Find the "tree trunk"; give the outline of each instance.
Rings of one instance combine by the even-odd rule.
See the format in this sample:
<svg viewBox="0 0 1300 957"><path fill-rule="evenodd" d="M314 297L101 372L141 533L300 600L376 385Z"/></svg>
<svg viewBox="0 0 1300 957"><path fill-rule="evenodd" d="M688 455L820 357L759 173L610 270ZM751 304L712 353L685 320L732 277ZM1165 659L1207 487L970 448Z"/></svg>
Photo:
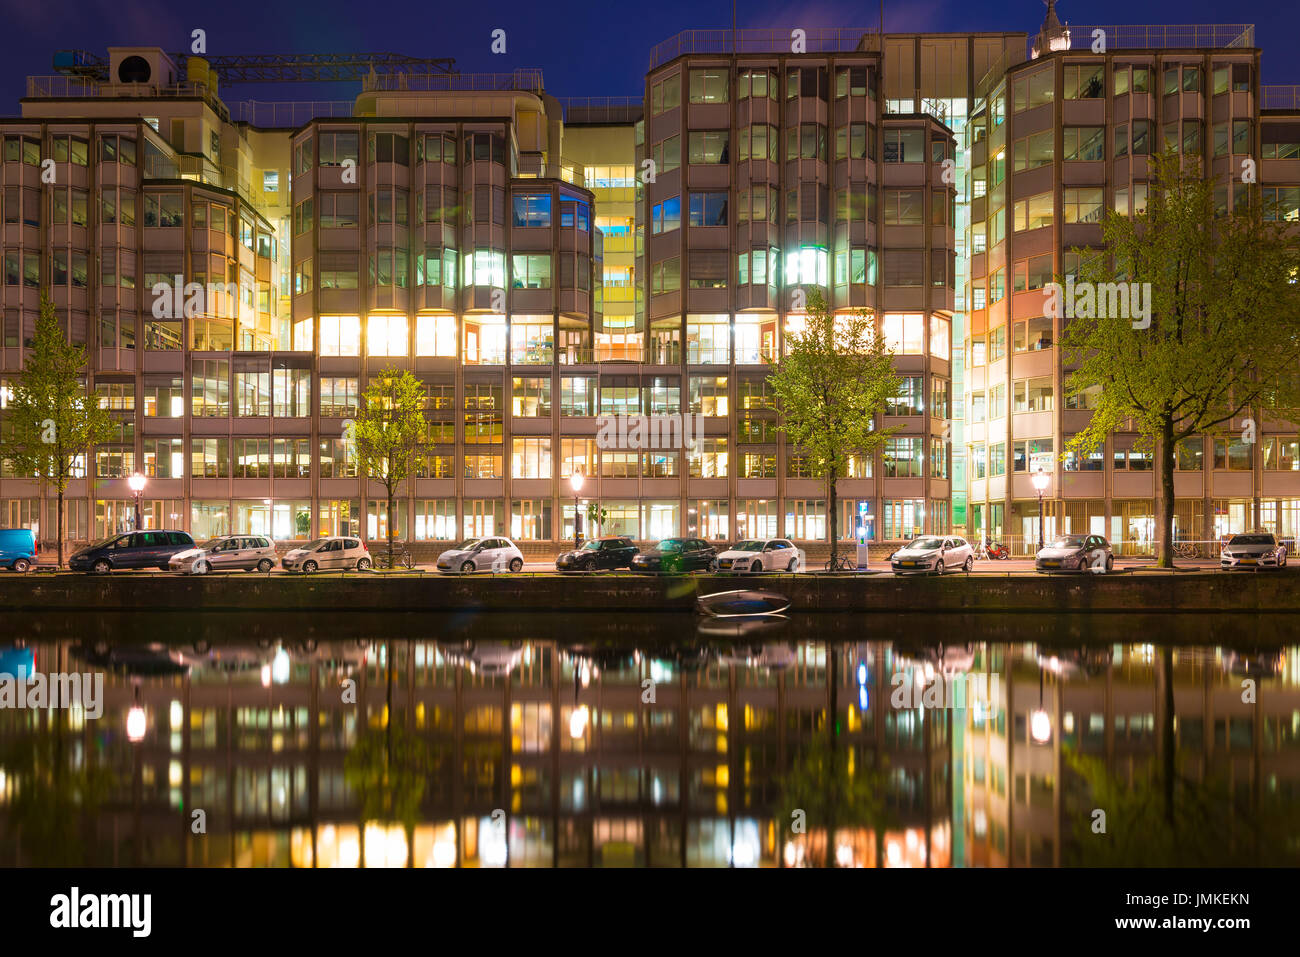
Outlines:
<svg viewBox="0 0 1300 957"><path fill-rule="evenodd" d="M387 560L388 568L393 569L394 565L394 541L396 520L395 511L395 490L392 483L388 483L387 488Z"/></svg>
<svg viewBox="0 0 1300 957"><path fill-rule="evenodd" d="M837 566L838 554L838 515L837 500L836 471L833 466L829 469L828 484L828 500L831 555L831 567L833 571Z"/></svg>
<svg viewBox="0 0 1300 957"><path fill-rule="evenodd" d="M57 556L57 569L61 570L63 566L64 556L64 490L60 488L57 495L57 506L56 533L57 543L56 548Z"/></svg>
<svg viewBox="0 0 1300 957"><path fill-rule="evenodd" d="M1175 512L1174 481L1175 447L1173 436L1173 420L1167 415L1161 427L1161 447L1159 455L1160 481L1160 510L1162 520L1157 561L1157 568L1173 568L1173 521Z"/></svg>
<svg viewBox="0 0 1300 957"><path fill-rule="evenodd" d="M1165 819L1172 831L1175 825L1175 788L1176 764L1174 724L1175 707L1173 683L1174 678L1172 654L1172 646L1166 645L1161 652L1161 658L1164 684L1163 691L1162 723L1163 792Z"/></svg>
<svg viewBox="0 0 1300 957"><path fill-rule="evenodd" d="M828 645L826 650L829 661L829 686L828 733L829 745L827 761L828 773L828 791L825 858L824 867L831 868L836 866L834 837L836 828L837 809L836 804L840 789L836 765L838 738L838 685L839 677L838 668L839 658L834 645Z"/></svg>

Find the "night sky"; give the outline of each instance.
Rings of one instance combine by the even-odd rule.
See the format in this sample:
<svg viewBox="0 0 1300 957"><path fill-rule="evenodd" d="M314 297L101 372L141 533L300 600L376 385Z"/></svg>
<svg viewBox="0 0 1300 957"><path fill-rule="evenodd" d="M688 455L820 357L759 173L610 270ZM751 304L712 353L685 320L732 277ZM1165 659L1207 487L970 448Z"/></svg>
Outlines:
<svg viewBox="0 0 1300 957"><path fill-rule="evenodd" d="M650 47L682 30L730 27L731 5L682 0L618 0L512 3L383 2L379 0L315 0L309 3L282 3L271 0L230 0L193 6L168 0L0 0L0 21L5 27L8 49L0 79L0 114L17 117L27 75L52 74L51 57L58 48L81 48L103 55L109 45L159 45L172 52L189 49L191 29L205 28L209 54L292 52L381 52L454 57L461 72L508 72L521 67L541 67L548 92L558 96L640 96ZM1087 3L1065 0L1057 8L1062 19L1076 25L1253 22L1262 51L1264 84L1300 84L1300 65L1293 48L1300 31L1300 3L1228 4L1196 0L1104 0ZM885 9L885 30L947 32L999 30L1037 32L1046 8L1035 0L893 0ZM766 1L739 5L737 18L740 28L870 27L878 23L879 5L818 0L803 4ZM261 87L222 84L222 97L229 103L246 99L349 99L358 90L354 84L292 84ZM491 30L507 30L507 54L489 53Z"/></svg>

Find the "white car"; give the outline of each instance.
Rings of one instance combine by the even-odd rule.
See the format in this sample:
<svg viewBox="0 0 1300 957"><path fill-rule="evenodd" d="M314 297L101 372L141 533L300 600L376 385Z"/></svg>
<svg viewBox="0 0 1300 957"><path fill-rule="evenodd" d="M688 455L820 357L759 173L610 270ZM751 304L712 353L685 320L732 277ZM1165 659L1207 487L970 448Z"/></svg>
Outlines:
<svg viewBox="0 0 1300 957"><path fill-rule="evenodd" d="M895 575L916 572L942 574L948 570L957 568L970 573L974 563L973 548L965 539L957 536L920 536L890 556L890 563Z"/></svg>
<svg viewBox="0 0 1300 957"><path fill-rule="evenodd" d="M765 540L743 540L716 556L714 567L718 572L752 572L775 571L797 572L806 565L806 557L804 552L785 539L769 539Z"/></svg>
<svg viewBox="0 0 1300 957"><path fill-rule="evenodd" d="M288 551L281 561L281 567L287 571L299 571L310 574L320 570L356 569L361 572L371 568L373 563L366 544L358 538L340 536L318 539L302 547Z"/></svg>
<svg viewBox="0 0 1300 957"><path fill-rule="evenodd" d="M524 563L522 552L510 539L497 537L467 539L439 555L436 568L442 573L471 573L479 571L505 571L518 572L522 570Z"/></svg>
<svg viewBox="0 0 1300 957"><path fill-rule="evenodd" d="M1287 563L1287 548L1273 533L1266 531L1258 531L1250 533L1233 535L1221 550L1221 570L1272 568L1277 569L1285 567Z"/></svg>

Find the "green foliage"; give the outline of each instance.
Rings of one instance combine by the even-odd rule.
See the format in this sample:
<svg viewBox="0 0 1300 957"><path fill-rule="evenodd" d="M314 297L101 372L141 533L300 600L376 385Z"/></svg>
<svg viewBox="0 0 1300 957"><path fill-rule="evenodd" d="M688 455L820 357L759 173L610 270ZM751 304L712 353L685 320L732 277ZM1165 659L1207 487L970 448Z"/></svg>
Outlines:
<svg viewBox="0 0 1300 957"><path fill-rule="evenodd" d="M424 414L427 400L423 384L409 371L387 367L371 380L363 395L359 415L352 428L359 473L383 483L387 492L388 516L388 554L391 566L394 539L397 529L397 519L394 507L397 489L412 473L415 451L427 434L428 424Z"/></svg>
<svg viewBox="0 0 1300 957"><path fill-rule="evenodd" d="M1149 449L1160 441L1157 469L1163 499L1162 561L1167 564L1172 541L1174 445L1190 436L1233 426L1236 418L1300 407L1300 378L1295 372L1300 355L1300 329L1294 321L1298 299L1294 279L1300 266L1300 246L1285 222L1265 219L1258 187L1251 187L1250 207L1216 219L1213 182L1203 179L1197 166L1169 153L1151 158L1152 184L1145 212L1129 218L1108 211L1102 226L1104 253L1082 261L1078 283L1150 283L1149 328L1134 327L1134 319L1120 315L1085 317L1065 315L1061 344L1068 396L1099 386L1100 397L1088 426L1069 443L1068 450L1085 454L1102 447L1108 434L1132 423ZM1096 251L1076 250L1082 257Z"/></svg>
<svg viewBox="0 0 1300 957"><path fill-rule="evenodd" d="M87 356L83 347L70 344L48 297L43 294L31 352L27 355L22 372L13 384L13 395L5 414L4 454L18 474L36 476L61 492L66 491L75 457L112 437L112 423L108 414L87 391L83 379Z"/></svg>
<svg viewBox="0 0 1300 957"><path fill-rule="evenodd" d="M19 837L23 846L45 866L83 866L99 863L91 859L91 849L83 839L81 820L92 821L118 782L97 747L91 748L80 762L75 760L72 740L59 730L46 727L40 730L33 729L12 741L0 757L0 763L14 786L6 817L9 837Z"/></svg>
<svg viewBox="0 0 1300 957"><path fill-rule="evenodd" d="M86 352L82 346L70 344L49 297L43 292L31 351L26 355L22 371L13 384L13 394L3 418L3 428L0 432L0 456L7 460L14 474L37 477L43 486L53 488L59 497L58 529L54 530L58 545L58 561L62 565L63 539L62 499L72 478L77 456L88 455L94 445L111 440L114 429L109 414L87 390L85 383Z"/></svg>
<svg viewBox="0 0 1300 957"><path fill-rule="evenodd" d="M870 455L897 429L877 427L886 401L897 393L901 381L894 371L892 358L871 316L864 313L833 315L819 292L810 295L804 330L790 337L788 353L777 362L769 379L782 420L777 428L785 434L791 446L803 452L827 481L832 556L839 545L835 479L844 475L852 454Z"/></svg>
<svg viewBox="0 0 1300 957"><path fill-rule="evenodd" d="M818 735L798 752L790 770L781 777L777 809L777 824L787 835L796 812L802 810L809 834L827 829L871 829L879 835L891 823L886 804L886 777L881 768L863 766L859 763L850 771L848 751L844 749L833 750L824 735ZM810 851L816 842L810 842Z"/></svg>
<svg viewBox="0 0 1300 957"><path fill-rule="evenodd" d="M1131 784L1108 770L1100 760L1067 747L1062 750L1067 766L1083 780L1084 788L1077 793L1067 811L1074 824L1066 862L1076 866L1123 867L1184 867L1295 866L1300 863L1300 807L1275 792L1263 792L1253 806L1238 799L1229 779L1217 774L1197 782L1176 771L1169 793L1154 761L1136 770ZM1093 809L1105 811L1105 834L1093 831Z"/></svg>
<svg viewBox="0 0 1300 957"><path fill-rule="evenodd" d="M609 517L609 511L597 502L588 502L586 509L586 516L589 532L588 537L594 537L594 533L597 528L602 530Z"/></svg>
<svg viewBox="0 0 1300 957"><path fill-rule="evenodd" d="M345 757L344 774L348 787L358 798L363 822L400 823L410 833L418 822L428 776L433 769L434 759L428 744L421 738L398 724L390 728L363 732Z"/></svg>

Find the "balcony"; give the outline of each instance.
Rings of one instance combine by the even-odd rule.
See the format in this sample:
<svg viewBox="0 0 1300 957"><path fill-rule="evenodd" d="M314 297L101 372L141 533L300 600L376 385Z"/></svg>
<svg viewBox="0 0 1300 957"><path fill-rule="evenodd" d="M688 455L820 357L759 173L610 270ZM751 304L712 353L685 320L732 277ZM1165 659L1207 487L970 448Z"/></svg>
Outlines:
<svg viewBox="0 0 1300 957"><path fill-rule="evenodd" d="M1249 49L1254 47L1254 24L1210 24L1100 25L1072 25L1068 26L1071 39L1071 52L1086 52L1090 50L1095 32L1104 31L1106 50L1123 49L1153 49L1240 48ZM1026 56L1031 55L1033 45L1037 38L1036 34L1028 38Z"/></svg>
<svg viewBox="0 0 1300 957"><path fill-rule="evenodd" d="M76 99L97 98L120 99L199 99L205 101L225 122L230 119L228 109L206 83L184 82L172 84L137 83L115 83L84 76L46 75L28 77L27 97L31 99Z"/></svg>
<svg viewBox="0 0 1300 957"><path fill-rule="evenodd" d="M714 29L684 31L654 46L651 51L649 68L652 70L680 56L691 54L733 54L791 53L792 30L774 29L744 29L738 30ZM878 28L805 28L806 49L808 53L848 52L879 49Z"/></svg>

